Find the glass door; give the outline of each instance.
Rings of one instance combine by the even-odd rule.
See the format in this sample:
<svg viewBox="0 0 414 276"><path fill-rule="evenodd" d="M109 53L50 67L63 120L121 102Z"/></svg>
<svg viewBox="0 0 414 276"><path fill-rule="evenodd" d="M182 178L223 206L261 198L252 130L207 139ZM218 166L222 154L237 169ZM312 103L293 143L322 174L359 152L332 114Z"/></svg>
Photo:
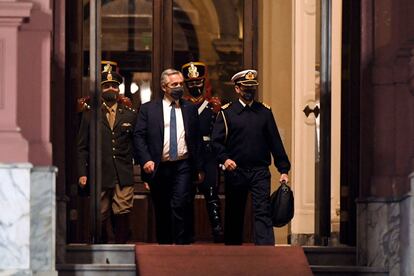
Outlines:
<svg viewBox="0 0 414 276"><path fill-rule="evenodd" d="M227 102L234 98L233 84L229 81L235 73L243 69L243 56L244 4L244 0L232 1L219 1L209 0L197 1L173 0L173 49L174 67L179 68L183 65L191 61L200 61L206 64L208 68L208 80L211 85L209 91L213 96L217 96L225 102Z"/></svg>
<svg viewBox="0 0 414 276"><path fill-rule="evenodd" d="M69 197L68 224L68 242L91 242L89 216L99 216L96 200L91 202L89 196L81 197L77 182L76 161L76 136L80 114L73 106L81 99L93 96L91 90L92 75L99 76L101 70L100 66L94 66L90 57L96 56L98 61L104 60L116 63L116 70L123 76L123 83L120 88L122 94L130 99L134 108L138 110L141 104L161 95L159 82L161 72L169 66L181 70L181 65L192 59L199 59L208 64L211 85L213 94L221 97L225 103L233 98L232 87L229 81L232 75L246 66L256 68L256 43L255 36L256 0L221 1L217 0L187 1L183 0L104 0L96 1L100 6L95 23L90 24L94 14L90 11L91 0L78 0L67 3L67 36L69 55L68 61L69 74L67 104L68 121L66 127L71 136L65 148L67 162L74 168L67 170L67 181L66 190ZM135 165L135 194L132 224L132 242L154 242L154 227L149 192L140 179L139 167ZM96 45L91 45L91 35L96 35L99 40ZM249 32L244 31L247 25Z"/></svg>

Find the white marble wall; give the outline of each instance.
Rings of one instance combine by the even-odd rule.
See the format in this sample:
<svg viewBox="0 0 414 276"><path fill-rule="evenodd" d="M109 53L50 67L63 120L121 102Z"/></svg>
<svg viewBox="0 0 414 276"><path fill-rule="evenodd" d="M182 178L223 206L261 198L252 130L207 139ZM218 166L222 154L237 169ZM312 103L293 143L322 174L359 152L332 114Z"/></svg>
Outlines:
<svg viewBox="0 0 414 276"><path fill-rule="evenodd" d="M414 197L412 192L398 199L384 199L366 200L357 202L357 261L359 265L388 268L390 276L401 276L414 275L414 264L413 260L414 254ZM414 173L411 177L411 189L413 192L414 184Z"/></svg>
<svg viewBox="0 0 414 276"><path fill-rule="evenodd" d="M55 182L57 169L54 167L33 167L31 174L31 189L30 202L31 210L30 253L30 267L34 273L34 275L42 274L43 275L58 275L55 270L56 238L56 180Z"/></svg>
<svg viewBox="0 0 414 276"><path fill-rule="evenodd" d="M14 271L21 271L29 270L30 266L30 249L29 245L30 239L30 171L32 166L29 164L0 164L0 275L14 275Z"/></svg>
<svg viewBox="0 0 414 276"><path fill-rule="evenodd" d="M414 192L414 173L410 175L411 188L411 192L407 196L401 203L401 253L401 275L414 275Z"/></svg>
<svg viewBox="0 0 414 276"><path fill-rule="evenodd" d="M8 275L12 276L22 275L53 276L57 275L55 268L56 207L55 188L56 168L52 167L38 167L32 168L31 164L26 163L22 164L0 164L0 275Z"/></svg>

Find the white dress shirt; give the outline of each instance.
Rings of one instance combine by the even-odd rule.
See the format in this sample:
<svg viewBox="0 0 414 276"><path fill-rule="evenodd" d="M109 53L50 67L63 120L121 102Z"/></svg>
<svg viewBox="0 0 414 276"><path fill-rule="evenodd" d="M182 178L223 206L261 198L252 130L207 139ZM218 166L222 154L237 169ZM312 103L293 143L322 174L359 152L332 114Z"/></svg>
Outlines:
<svg viewBox="0 0 414 276"><path fill-rule="evenodd" d="M171 110L172 106L171 105L172 101L168 98L164 96L162 103L163 105L164 130L164 136L162 157L162 161L170 161L169 157L170 137L170 120ZM177 136L177 142L178 160L187 158L188 152L187 146L185 140L185 132L183 118L181 109L177 100L175 107L176 116Z"/></svg>
<svg viewBox="0 0 414 276"><path fill-rule="evenodd" d="M245 104L239 97L239 101L244 108L246 106L246 102ZM253 101L252 100L249 104L248 103L249 107L251 107L253 103Z"/></svg>

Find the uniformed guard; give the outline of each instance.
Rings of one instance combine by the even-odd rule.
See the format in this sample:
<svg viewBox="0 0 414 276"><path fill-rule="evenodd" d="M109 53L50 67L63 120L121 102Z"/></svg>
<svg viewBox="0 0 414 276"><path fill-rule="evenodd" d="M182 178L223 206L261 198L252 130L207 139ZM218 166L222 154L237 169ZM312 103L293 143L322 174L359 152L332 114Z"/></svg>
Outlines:
<svg viewBox="0 0 414 276"><path fill-rule="evenodd" d="M258 84L257 77L257 71L248 69L237 73L231 79L234 83L234 89L238 96L238 100L223 106L217 118L212 135L212 143L218 159L225 171L225 243L231 245L240 245L243 241L243 229L245 208L248 192L251 191L254 220L254 241L256 245L274 245L274 237L272 223L270 215L270 201L271 175L268 167L271 163L271 154L273 157L275 165L280 173L280 181L288 181L288 172L291 168L270 107L254 100Z"/></svg>
<svg viewBox="0 0 414 276"><path fill-rule="evenodd" d="M201 62L190 62L182 66L182 71L185 81L185 85L189 94L184 98L197 106L198 110L200 125L200 131L203 137L203 145L202 154L203 152L205 178L203 182L198 184L198 189L204 196L207 210L212 230L213 238L215 242L223 242L223 232L221 223L220 206L220 201L218 196L219 178L218 163L212 150L211 143L211 135L215 120L220 109L221 103L219 97L211 97L210 91L206 91L205 87L207 74L207 65Z"/></svg>
<svg viewBox="0 0 414 276"><path fill-rule="evenodd" d="M109 221L113 220L115 241L117 243L126 243L130 234L129 223L129 215L132 209L134 192L133 183L133 132L136 120L136 112L125 104L127 101L119 95L119 86L122 82L122 77L114 70L116 63L108 61L102 61L103 67L101 85L102 111L101 130L102 152L102 189L101 196L102 240L105 244L108 240L108 233L107 229L110 229ZM79 129L78 140L78 163L79 185L83 188L87 183L88 178L89 146L90 108L86 98L79 101L82 112L82 117Z"/></svg>

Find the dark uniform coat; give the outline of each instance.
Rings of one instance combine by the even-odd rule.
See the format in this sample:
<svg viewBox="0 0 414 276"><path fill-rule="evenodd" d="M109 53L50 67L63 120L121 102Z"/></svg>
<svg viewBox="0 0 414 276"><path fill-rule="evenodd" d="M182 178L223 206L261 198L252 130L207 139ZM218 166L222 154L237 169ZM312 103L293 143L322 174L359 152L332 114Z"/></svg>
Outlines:
<svg viewBox="0 0 414 276"><path fill-rule="evenodd" d="M223 106L215 124L212 135L213 147L217 154L220 163L223 164L228 159L235 161L237 165L236 169L232 171L225 170L225 179L226 183L225 190L226 199L225 212L225 244L242 245L243 237L244 213L248 191L251 191L254 219L254 236L255 244L262 245L274 245L274 237L270 213L270 203L269 199L271 174L268 167L271 163L271 155L273 155L275 164L280 173L288 173L290 164L282 143L273 115L270 108L261 103L255 101L250 105L243 106L239 100L227 105Z"/></svg>
<svg viewBox="0 0 414 276"><path fill-rule="evenodd" d="M115 187L116 182L121 186L133 185L133 133L135 126L137 116L134 110L118 102L114 126L112 131L106 116L106 107L102 106L102 124L101 128L102 146L102 189ZM90 110L85 110L82 115L78 138L78 172L79 176L88 176L89 148L89 131L91 114Z"/></svg>
<svg viewBox="0 0 414 276"><path fill-rule="evenodd" d="M238 167L245 168L268 167L271 163L271 153L273 156L275 165L281 174L286 173L290 170L290 164L282 143L272 112L270 108L261 103L254 101L251 106L243 107L239 100L224 106L218 117L214 129L212 137L214 148L220 163L223 165L226 159L231 159L236 162Z"/></svg>

